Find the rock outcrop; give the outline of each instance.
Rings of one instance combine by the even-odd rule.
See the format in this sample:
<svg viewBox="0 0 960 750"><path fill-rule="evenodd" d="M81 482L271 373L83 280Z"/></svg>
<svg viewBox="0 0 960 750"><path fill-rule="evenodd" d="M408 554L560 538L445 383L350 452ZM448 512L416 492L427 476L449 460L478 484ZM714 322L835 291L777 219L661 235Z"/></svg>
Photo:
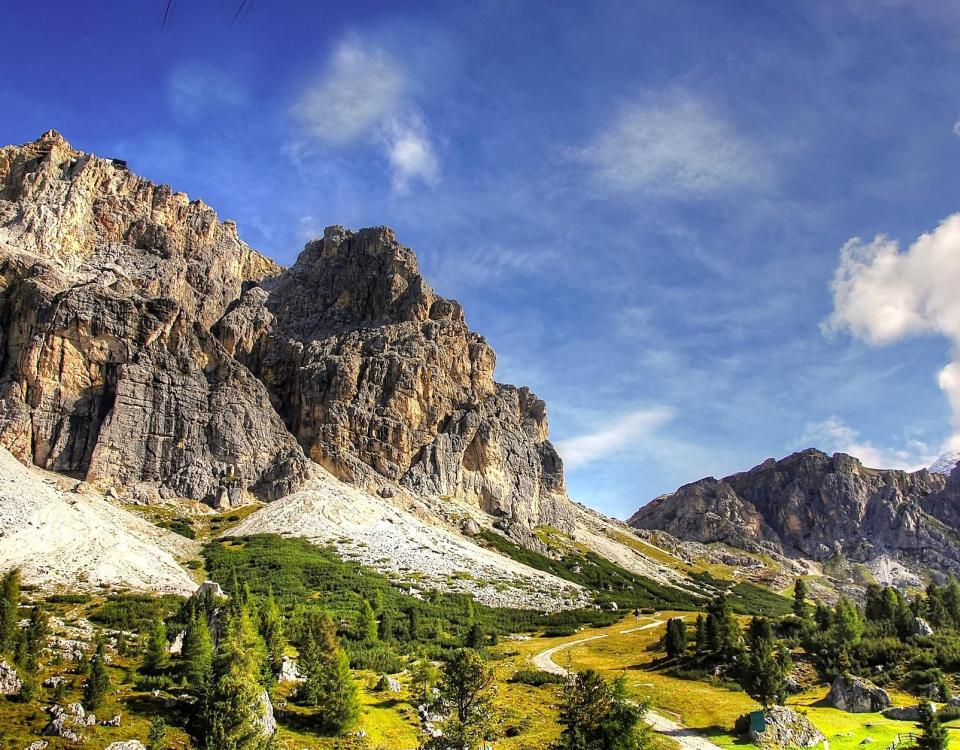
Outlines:
<svg viewBox="0 0 960 750"><path fill-rule="evenodd" d="M34 143L0 149L0 442L23 461L107 485L153 482L169 493L210 501L224 483L237 484L268 500L299 485L305 466L304 455L274 410L265 387L225 351L210 330L247 286L281 270L237 239L235 225L219 222L214 211L200 202L143 180L111 161L78 152L53 130Z"/></svg>
<svg viewBox="0 0 960 750"><path fill-rule="evenodd" d="M22 683L16 670L13 666L4 661L0 661L0 695L9 696L15 696L20 694L22 687Z"/></svg>
<svg viewBox="0 0 960 750"><path fill-rule="evenodd" d="M248 291L215 328L222 345L266 384L281 415L310 458L340 478L379 492L384 478L422 494L462 498L510 524L561 523L567 510L561 460L547 439L546 405L528 390L494 382L495 354L483 338L468 329L459 303L437 296L420 274L414 252L397 242L392 231L383 227L352 232L340 227L329 227L323 239L308 243L291 270Z"/></svg>
<svg viewBox="0 0 960 750"><path fill-rule="evenodd" d="M793 709L783 706L773 706L765 710L764 715L765 728L762 732L751 729L750 737L758 746L772 750L813 747L823 743L826 739L822 732L804 715Z"/></svg>
<svg viewBox="0 0 960 750"><path fill-rule="evenodd" d="M659 497L637 511L628 523L637 528L662 530L681 539L705 543L720 542L750 551L767 551L820 561L841 557L860 562L904 560L916 570L927 567L946 572L960 572L960 551L952 541L953 533L947 526L960 530L960 475L956 480L922 470L913 473L867 468L857 459L844 454L829 455L810 449L777 461L770 459L751 470L718 480L711 477L683 486L674 493Z"/></svg>
<svg viewBox="0 0 960 750"><path fill-rule="evenodd" d="M81 153L52 130L33 143L0 149L0 442L21 460L129 494L200 499L222 508L254 496L269 500L292 492L304 482L308 456L341 478L384 493L399 488L438 498L456 497L498 517L501 527L564 524L570 514L559 457L548 440L545 404L528 390L494 382L495 354L483 338L468 329L459 303L437 296L420 274L415 255L383 227L354 232L331 226L322 239L308 243L292 269L284 270L239 240L233 222L221 222L210 206L131 174L124 163Z"/></svg>
<svg viewBox="0 0 960 750"><path fill-rule="evenodd" d="M892 705L891 700L886 691L866 679L849 675L839 675L835 678L830 690L826 697L827 702L832 706L841 710L853 713L866 713L883 711Z"/></svg>

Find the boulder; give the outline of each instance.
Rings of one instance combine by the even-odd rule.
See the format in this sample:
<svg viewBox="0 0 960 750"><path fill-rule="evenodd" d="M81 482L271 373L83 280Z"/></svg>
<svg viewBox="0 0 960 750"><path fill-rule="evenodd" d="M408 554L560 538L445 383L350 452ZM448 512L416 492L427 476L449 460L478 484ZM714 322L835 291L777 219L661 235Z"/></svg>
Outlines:
<svg viewBox="0 0 960 750"><path fill-rule="evenodd" d="M913 705L904 707L890 707L883 710L882 714L885 718L893 720L916 722L920 720L920 705Z"/></svg>
<svg viewBox="0 0 960 750"><path fill-rule="evenodd" d="M915 617L912 622L911 627L911 631L913 635L926 636L933 635L934 630L930 624L924 619L919 617Z"/></svg>
<svg viewBox="0 0 960 750"><path fill-rule="evenodd" d="M219 583L207 580L202 583L197 589L194 595L197 596L209 593L215 598L227 598Z"/></svg>
<svg viewBox="0 0 960 750"><path fill-rule="evenodd" d="M254 719L254 723L259 727L263 737L271 737L275 734L277 727L272 703L266 690L262 690L260 697L260 714Z"/></svg>
<svg viewBox="0 0 960 750"><path fill-rule="evenodd" d="M463 534L471 537L479 535L481 533L481 529L478 523L472 519L468 519L463 523L462 530Z"/></svg>
<svg viewBox="0 0 960 750"><path fill-rule="evenodd" d="M104 750L146 750L146 748L139 740L131 739L132 740L114 742L107 746Z"/></svg>
<svg viewBox="0 0 960 750"><path fill-rule="evenodd" d="M71 742L83 743L84 735L78 730L87 726L86 713L80 703L72 703L66 706L54 705L47 709L51 716L51 720L42 731L43 736L61 737Z"/></svg>
<svg viewBox="0 0 960 750"><path fill-rule="evenodd" d="M300 673L296 661L287 656L283 656L280 669L277 676L278 682L302 682L304 679Z"/></svg>
<svg viewBox="0 0 960 750"><path fill-rule="evenodd" d="M892 705L891 699L885 690L875 685L868 680L848 674L849 675L837 675L826 698L830 705L841 710L854 713L879 712Z"/></svg>
<svg viewBox="0 0 960 750"><path fill-rule="evenodd" d="M782 706L773 706L764 711L765 727L764 732L757 732L751 729L750 736L753 741L763 748L803 748L816 746L825 741L825 737L812 723L807 717L790 708Z"/></svg>
<svg viewBox="0 0 960 750"><path fill-rule="evenodd" d="M179 655L182 653L185 631L179 631L174 637L167 650L171 655Z"/></svg>
<svg viewBox="0 0 960 750"><path fill-rule="evenodd" d="M0 695L13 696L20 694L22 687L22 683L15 668L3 660L0 664Z"/></svg>
<svg viewBox="0 0 960 750"><path fill-rule="evenodd" d="M396 679L387 675L383 675L379 680L376 686L376 690L380 691L384 691L392 693L399 693L401 690L400 682Z"/></svg>
<svg viewBox="0 0 960 750"><path fill-rule="evenodd" d="M39 740L35 741L26 747L25 750L45 750L49 746L49 742L45 740Z"/></svg>

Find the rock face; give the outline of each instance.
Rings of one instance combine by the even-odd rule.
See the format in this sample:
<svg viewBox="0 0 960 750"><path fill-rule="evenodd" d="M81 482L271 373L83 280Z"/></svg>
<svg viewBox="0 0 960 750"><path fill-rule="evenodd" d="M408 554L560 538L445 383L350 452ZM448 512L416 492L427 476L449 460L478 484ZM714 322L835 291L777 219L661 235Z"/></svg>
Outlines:
<svg viewBox="0 0 960 750"><path fill-rule="evenodd" d="M946 572L960 572L960 554L944 524L960 530L960 476L955 480L923 470L914 473L866 468L854 457L839 453L832 456L810 449L777 461L771 459L753 469L718 480L711 477L686 485L672 494L661 496L637 511L628 523L637 528L662 530L684 540L707 543L720 542L751 551L767 550L821 561L840 556L865 563L883 557L909 560L915 570L925 566Z"/></svg>
<svg viewBox="0 0 960 750"><path fill-rule="evenodd" d="M526 525L562 520L566 501L561 461L548 440L545 404L528 390L493 382L495 355L484 339L468 329L459 303L436 296L419 272L414 252L397 242L391 230L381 227L353 233L341 227L329 227L323 239L308 243L291 270L248 291L215 328L222 345L266 384L279 411L309 457L338 477L381 492L383 477L423 494L464 498L491 514Z"/></svg>
<svg viewBox="0 0 960 750"><path fill-rule="evenodd" d="M341 478L383 492L398 487L439 498L458 497L501 519L502 525L563 524L569 513L560 459L547 438L546 408L531 391L494 382L495 355L482 337L468 330L460 304L436 295L419 272L415 255L383 227L352 232L336 226L308 245L287 272L240 241L233 222L220 222L211 207L131 174L122 163L81 153L52 130L33 143L0 149L0 442L21 460L124 492L147 496L181 495L227 508L253 496L268 500L287 494L304 483L307 455Z"/></svg>
<svg viewBox="0 0 960 750"><path fill-rule="evenodd" d="M827 739L808 718L794 710L783 706L773 706L764 711L765 729L762 733L751 730L750 737L759 746L773 750L779 750L783 748L797 748L814 747Z"/></svg>
<svg viewBox="0 0 960 750"><path fill-rule="evenodd" d="M266 389L225 351L210 331L247 284L255 283L281 269L237 239L234 225L220 222L211 208L162 186L157 187L109 161L76 151L53 130L34 143L0 150L0 440L22 461L107 484L156 483L170 493L210 500L227 477L260 497L271 498L297 486L306 467L302 452L271 406Z"/></svg>
<svg viewBox="0 0 960 750"><path fill-rule="evenodd" d="M885 690L862 678L851 675L837 675L826 698L830 705L841 710L853 713L865 713L883 711L891 706L891 700Z"/></svg>

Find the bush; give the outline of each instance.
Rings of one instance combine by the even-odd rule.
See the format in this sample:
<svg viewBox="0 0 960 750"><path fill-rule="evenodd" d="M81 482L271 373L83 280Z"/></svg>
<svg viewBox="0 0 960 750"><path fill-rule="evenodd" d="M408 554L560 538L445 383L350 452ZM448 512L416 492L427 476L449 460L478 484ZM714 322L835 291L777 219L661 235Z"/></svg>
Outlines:
<svg viewBox="0 0 960 750"><path fill-rule="evenodd" d="M566 678L562 675L539 670L524 669L516 671L509 679L508 682L513 683L518 683L536 687L551 684L565 684Z"/></svg>
<svg viewBox="0 0 960 750"><path fill-rule="evenodd" d="M184 599L174 595L165 595L156 597L145 594L120 594L111 596L90 615L89 619L109 629L135 631L145 629L154 619L168 620L179 611Z"/></svg>
<svg viewBox="0 0 960 750"><path fill-rule="evenodd" d="M56 604L60 603L67 604L85 604L91 602L91 595L83 594L60 593L62 594L52 594L46 598L47 603Z"/></svg>
<svg viewBox="0 0 960 750"><path fill-rule="evenodd" d="M558 625L545 628L543 636L549 638L572 636L578 632L578 627L571 625Z"/></svg>
<svg viewBox="0 0 960 750"><path fill-rule="evenodd" d="M391 647L382 644L376 645L346 644L351 668L358 670L370 670L386 674L395 674L403 671L406 666L404 662Z"/></svg>

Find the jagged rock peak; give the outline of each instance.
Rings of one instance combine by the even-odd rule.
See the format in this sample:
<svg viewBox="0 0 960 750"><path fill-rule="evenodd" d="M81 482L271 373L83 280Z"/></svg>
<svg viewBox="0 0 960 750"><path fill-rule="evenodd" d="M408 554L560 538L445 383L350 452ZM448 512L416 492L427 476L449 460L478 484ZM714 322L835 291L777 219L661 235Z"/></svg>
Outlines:
<svg viewBox="0 0 960 750"><path fill-rule="evenodd" d="M719 480L710 477L683 486L675 492L658 498L638 510L628 522L637 528L662 530L685 540L707 543L720 542L751 551L769 551L821 561L837 557L865 563L881 560L902 562L918 573L926 566L944 572L960 572L960 552L952 540L960 524L960 484L923 469L916 472L867 468L857 458L839 452L831 456L810 448L779 460L769 459L754 468Z"/></svg>

